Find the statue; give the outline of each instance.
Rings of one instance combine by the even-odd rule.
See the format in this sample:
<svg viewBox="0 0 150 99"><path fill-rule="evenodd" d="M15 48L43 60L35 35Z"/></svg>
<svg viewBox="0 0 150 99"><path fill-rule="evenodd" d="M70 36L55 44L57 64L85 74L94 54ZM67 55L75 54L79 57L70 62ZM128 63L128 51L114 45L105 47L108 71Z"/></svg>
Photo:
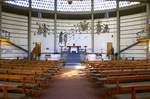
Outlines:
<svg viewBox="0 0 150 99"><path fill-rule="evenodd" d="M59 35L59 43L61 43L62 45L63 39L63 33L62 31Z"/></svg>
<svg viewBox="0 0 150 99"><path fill-rule="evenodd" d="M64 43L66 47L67 39L67 34L64 34Z"/></svg>
<svg viewBox="0 0 150 99"><path fill-rule="evenodd" d="M41 24L37 23L39 27L38 26L38 30L37 34L41 35L42 33L44 37L46 37L46 33L47 33L49 29L48 29L46 24L44 23L45 24Z"/></svg>
<svg viewBox="0 0 150 99"><path fill-rule="evenodd" d="M80 22L80 27L82 31L88 30L88 24L90 23L85 21L87 20L82 21L84 22Z"/></svg>
<svg viewBox="0 0 150 99"><path fill-rule="evenodd" d="M103 33L105 33L109 32L109 29L108 24L104 24Z"/></svg>
<svg viewBox="0 0 150 99"><path fill-rule="evenodd" d="M46 24L42 24L43 28L43 36L46 37L46 34L49 29L47 28Z"/></svg>
<svg viewBox="0 0 150 99"><path fill-rule="evenodd" d="M97 28L97 33L99 34L102 30L102 26L100 21L99 20L96 26Z"/></svg>
<svg viewBox="0 0 150 99"><path fill-rule="evenodd" d="M43 32L43 31L42 27L39 23L38 26L39 24L38 31L37 33L41 35Z"/></svg>

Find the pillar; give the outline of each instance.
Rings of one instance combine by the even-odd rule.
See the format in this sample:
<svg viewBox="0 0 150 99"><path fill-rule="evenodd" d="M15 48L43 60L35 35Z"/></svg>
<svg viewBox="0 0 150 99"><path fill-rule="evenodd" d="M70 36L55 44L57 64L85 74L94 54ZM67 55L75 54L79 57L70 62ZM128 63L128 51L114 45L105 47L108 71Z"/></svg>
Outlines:
<svg viewBox="0 0 150 99"><path fill-rule="evenodd" d="M149 23L150 20L150 3L149 1L146 5L146 14L147 12L146 16L147 14L146 19L148 20L149 20L148 22L147 20L146 27L146 29L149 37L150 39L150 22ZM147 56L147 59L149 59L150 57L149 58L150 54L149 51L150 53L150 47L149 49L150 44L150 40L148 41L147 42L147 54L146 52Z"/></svg>
<svg viewBox="0 0 150 99"><path fill-rule="evenodd" d="M32 14L32 0L29 0L28 14L28 60L31 60L31 22L32 18L31 20Z"/></svg>
<svg viewBox="0 0 150 99"><path fill-rule="evenodd" d="M149 50L150 52L149 47L149 43L150 41L148 39L146 42L147 48L146 55L147 61L149 58Z"/></svg>
<svg viewBox="0 0 150 99"><path fill-rule="evenodd" d="M57 0L55 0L54 5L54 52L57 52L57 37L56 39L57 35Z"/></svg>
<svg viewBox="0 0 150 99"><path fill-rule="evenodd" d="M150 38L150 2L148 2L146 6L147 19L148 21L149 19L148 25L147 23L148 27L148 33Z"/></svg>
<svg viewBox="0 0 150 99"><path fill-rule="evenodd" d="M2 2L0 2L0 32L2 29ZM0 36L1 36L1 35L0 34Z"/></svg>
<svg viewBox="0 0 150 99"><path fill-rule="evenodd" d="M117 59L120 59L120 18L119 5L119 0L116 0L116 11L117 25L117 51L118 55L117 53Z"/></svg>
<svg viewBox="0 0 150 99"><path fill-rule="evenodd" d="M2 2L0 2L0 39L1 37L2 25ZM1 41L0 43L0 60L2 56L2 52Z"/></svg>
<svg viewBox="0 0 150 99"><path fill-rule="evenodd" d="M91 0L91 41L92 53L94 53L94 0Z"/></svg>

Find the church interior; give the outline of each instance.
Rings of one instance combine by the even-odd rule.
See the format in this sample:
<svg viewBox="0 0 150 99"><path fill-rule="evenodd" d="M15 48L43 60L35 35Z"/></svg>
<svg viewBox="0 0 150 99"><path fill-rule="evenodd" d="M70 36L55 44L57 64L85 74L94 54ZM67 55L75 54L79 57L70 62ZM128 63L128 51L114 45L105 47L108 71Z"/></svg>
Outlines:
<svg viewBox="0 0 150 99"><path fill-rule="evenodd" d="M150 0L0 0L0 99L150 99Z"/></svg>

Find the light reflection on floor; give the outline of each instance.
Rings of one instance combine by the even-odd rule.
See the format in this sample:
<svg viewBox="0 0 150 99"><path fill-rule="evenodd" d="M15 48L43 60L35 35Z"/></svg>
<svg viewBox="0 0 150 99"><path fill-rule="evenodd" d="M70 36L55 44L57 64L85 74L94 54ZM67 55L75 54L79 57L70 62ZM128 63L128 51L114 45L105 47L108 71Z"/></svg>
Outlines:
<svg viewBox="0 0 150 99"><path fill-rule="evenodd" d="M80 63L66 63L65 65L65 69L66 68L79 69L85 69L86 66L85 66Z"/></svg>
<svg viewBox="0 0 150 99"><path fill-rule="evenodd" d="M78 69L74 69L76 70L72 70L64 72L61 76L61 77L70 78L78 77L80 72Z"/></svg>
<svg viewBox="0 0 150 99"><path fill-rule="evenodd" d="M75 69L85 69L87 67L83 66L79 65L80 66L75 66Z"/></svg>
<svg viewBox="0 0 150 99"><path fill-rule="evenodd" d="M62 78L65 79L63 78L68 79L81 78L85 75L85 70L84 72L85 68L82 67L78 67L73 69L69 68L65 69L62 73L63 74L59 75L61 79Z"/></svg>

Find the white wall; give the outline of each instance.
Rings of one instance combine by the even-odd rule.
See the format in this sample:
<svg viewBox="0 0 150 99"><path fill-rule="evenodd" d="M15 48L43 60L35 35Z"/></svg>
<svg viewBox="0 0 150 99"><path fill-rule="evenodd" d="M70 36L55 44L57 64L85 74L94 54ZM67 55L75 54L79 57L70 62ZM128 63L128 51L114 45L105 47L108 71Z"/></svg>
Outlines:
<svg viewBox="0 0 150 99"><path fill-rule="evenodd" d="M141 14L137 14L125 16L121 17L121 49L122 49L136 42L137 42L138 37L137 37L136 33L142 30L144 30L145 26L146 13L139 13ZM123 52L122 51L122 55L121 53L122 57L130 57L128 58L134 57L136 59L145 59L146 57L146 52L147 46L146 48L145 44L139 44L135 46Z"/></svg>
<svg viewBox="0 0 150 99"><path fill-rule="evenodd" d="M61 31L68 34L67 36L68 40L67 45L71 45L75 43L76 45L80 45L84 50L84 46L87 46L88 50L86 51L91 52L91 34L90 28L91 24L91 20L89 19L90 20L85 20L90 23L89 24L88 30L83 32L84 31L78 31L78 29L77 25L79 25L79 23L85 21L83 20L57 20L57 48L58 52L60 51L59 42L59 35ZM32 42L32 48L34 47L34 43L37 42L41 42L42 48L42 52L53 52L54 50L54 20L52 19L43 19L45 18L40 19L33 17L32 20L32 35ZM26 49L27 49L27 17L25 16L17 15L3 12L2 15L2 29L11 32L11 36L10 40L16 44ZM141 13L137 14L131 15L121 17L121 49L122 49L136 42L137 37L136 33L144 29L144 21L146 17L145 13ZM95 39L94 40L95 52L104 52L105 54L107 47L107 42L112 42L116 53L116 18L105 18L103 19L95 19L95 27L98 21L101 21L103 25L104 24L108 24L108 25L110 29L109 33L104 33L96 34L96 27L95 30L95 36L94 34ZM122 57L126 57L145 58L146 56L146 50L145 52L146 47L143 45L138 45L122 53ZM38 28L38 24L36 23L46 24L49 30L45 38L43 35L41 35L37 34Z"/></svg>
<svg viewBox="0 0 150 99"><path fill-rule="evenodd" d="M2 15L2 29L7 31L10 32L11 32L11 34L10 36L12 37L9 39L18 45L26 49L27 49L27 17L19 15L12 14L6 13L3 12Z"/></svg>
<svg viewBox="0 0 150 99"><path fill-rule="evenodd" d="M32 49L34 47L34 43L37 42L41 42L42 52L53 52L54 50L54 36L53 32L54 28L54 21L50 19L39 19L34 17L33 19L32 17L32 27L31 25L32 31L31 29L32 32L31 37L32 35L31 39L32 37L31 41L32 39L31 43L32 41ZM48 33L47 33L45 38L43 35L42 33L41 35L37 34L38 28L39 28L37 23L44 24L46 24L48 29L49 29Z"/></svg>
<svg viewBox="0 0 150 99"><path fill-rule="evenodd" d="M116 31L116 18L105 18L103 19L96 19L95 22L95 26L97 22L100 21L103 23L101 24L108 24L109 28L109 32L107 33L105 33L95 34L95 40L94 38L95 43L94 47L95 45L95 52L101 52L106 53L107 51L107 42L112 42L115 52L116 50L116 41L115 43L116 39L115 33Z"/></svg>
<svg viewBox="0 0 150 99"><path fill-rule="evenodd" d="M82 49L84 49L84 46L87 46L87 51L90 52L91 50L91 35L89 30L91 25L91 21L89 20L87 20L85 21L89 23L88 30L84 31L80 31L78 25L79 27L80 22L82 22L85 20L58 20L57 23L57 27L58 25L57 30L58 28L57 34L58 32L57 39L57 44L58 44L57 48L60 49L59 44L60 46L59 41L59 36L60 32L63 32L64 34L67 33L67 46L73 45L74 44L80 46L81 46Z"/></svg>
<svg viewBox="0 0 150 99"><path fill-rule="evenodd" d="M2 12L2 30L4 30L10 32L10 41L25 49L27 49L27 17L19 15L13 14ZM2 47L2 58L8 58L10 59L19 57L22 58L27 57L27 53L7 43L8 44L1 45Z"/></svg>
<svg viewBox="0 0 150 99"><path fill-rule="evenodd" d="M1 42L2 54L1 52L2 55L0 56L4 59L16 59L18 57L21 59L25 59L23 58L27 57L27 53L24 51L22 51L16 47L6 42Z"/></svg>

